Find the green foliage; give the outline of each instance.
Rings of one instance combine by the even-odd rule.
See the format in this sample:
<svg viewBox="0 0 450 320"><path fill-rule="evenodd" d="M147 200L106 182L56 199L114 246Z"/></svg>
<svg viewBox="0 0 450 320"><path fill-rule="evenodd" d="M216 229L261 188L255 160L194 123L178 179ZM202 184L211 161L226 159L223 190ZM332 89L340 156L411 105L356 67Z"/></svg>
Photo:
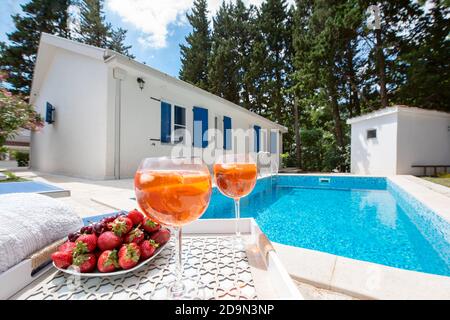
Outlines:
<svg viewBox="0 0 450 320"><path fill-rule="evenodd" d="M79 40L84 43L98 47L102 48L106 48L108 45L108 37L110 37L111 29L111 25L105 21L105 18L103 10L103 0L82 0L79 5L80 13Z"/></svg>
<svg viewBox="0 0 450 320"><path fill-rule="evenodd" d="M77 30L77 40L87 44L102 48L108 48L131 58L135 57L129 52L130 46L125 45L125 42L127 30L121 28L113 29L111 24L106 21L104 11L104 0L80 0L78 4L80 11L80 23L79 30Z"/></svg>
<svg viewBox="0 0 450 320"><path fill-rule="evenodd" d="M128 46L124 44L125 42L127 30L120 28L111 31L111 34L110 39L108 43L108 48L122 54L127 56L132 59L136 57L130 53L129 50L130 50L132 46Z"/></svg>
<svg viewBox="0 0 450 320"><path fill-rule="evenodd" d="M28 181L25 179L21 178L17 176L12 172L8 171L4 171L6 172L2 172L7 176L7 179L3 180L0 180L0 183L7 182L17 182Z"/></svg>
<svg viewBox="0 0 450 320"><path fill-rule="evenodd" d="M14 151L14 157L16 160L19 167L28 167L29 165L29 153L27 152Z"/></svg>
<svg viewBox="0 0 450 320"><path fill-rule="evenodd" d="M195 0L192 12L187 14L187 18L193 30L186 38L186 44L180 45L182 66L180 72L180 79L186 81L204 89L208 89L208 69L207 64L210 52L211 44L211 37L207 15L207 4L206 0Z"/></svg>
<svg viewBox="0 0 450 320"><path fill-rule="evenodd" d="M14 137L18 132L21 129L37 130L43 126L43 122L40 116L36 112L33 107L24 101L21 96L15 96L1 86L6 77L3 73L0 73L0 146L2 146L8 138Z"/></svg>

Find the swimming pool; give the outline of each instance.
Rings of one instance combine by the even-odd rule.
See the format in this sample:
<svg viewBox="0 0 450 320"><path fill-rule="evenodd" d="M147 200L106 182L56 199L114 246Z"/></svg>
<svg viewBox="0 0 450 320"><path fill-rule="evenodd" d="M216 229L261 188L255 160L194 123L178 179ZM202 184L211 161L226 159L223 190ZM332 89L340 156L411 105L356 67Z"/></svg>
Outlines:
<svg viewBox="0 0 450 320"><path fill-rule="evenodd" d="M307 176L281 175L276 177L260 179L251 195L241 200L241 217L253 217L272 242L325 252L350 258L372 262L403 269L450 276L450 225L442 218L386 178L325 176ZM202 218L234 218L233 202L214 189L210 206Z"/></svg>

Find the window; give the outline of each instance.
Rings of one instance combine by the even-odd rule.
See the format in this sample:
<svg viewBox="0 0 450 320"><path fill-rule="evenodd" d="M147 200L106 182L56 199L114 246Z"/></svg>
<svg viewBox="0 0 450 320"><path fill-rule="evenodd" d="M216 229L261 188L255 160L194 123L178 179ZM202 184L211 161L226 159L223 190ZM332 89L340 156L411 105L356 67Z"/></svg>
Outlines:
<svg viewBox="0 0 450 320"><path fill-rule="evenodd" d="M367 130L367 139L376 139L377 137L377 130L375 129L369 129L371 130Z"/></svg>
<svg viewBox="0 0 450 320"><path fill-rule="evenodd" d="M224 150L231 150L232 148L232 120L230 117L224 116L223 119L224 137L223 146Z"/></svg>
<svg viewBox="0 0 450 320"><path fill-rule="evenodd" d="M254 127L254 138L255 136L254 143L254 150L255 152L259 152L260 150L260 133L261 127L256 125Z"/></svg>
<svg viewBox="0 0 450 320"><path fill-rule="evenodd" d="M178 106L174 106L174 143L181 143L185 141L186 133L186 109L182 107Z"/></svg>
<svg viewBox="0 0 450 320"><path fill-rule="evenodd" d="M271 131L270 134L270 150L272 154L276 154L277 152L277 147L278 143L277 134L275 131Z"/></svg>
<svg viewBox="0 0 450 320"><path fill-rule="evenodd" d="M208 139L207 135L208 125L208 110L204 108L198 107L193 107L194 122L193 143L194 147L202 148L206 148L208 145Z"/></svg>
<svg viewBox="0 0 450 320"><path fill-rule="evenodd" d="M165 102L161 102L161 135L160 139L161 143L170 143L171 141L171 106L170 104Z"/></svg>

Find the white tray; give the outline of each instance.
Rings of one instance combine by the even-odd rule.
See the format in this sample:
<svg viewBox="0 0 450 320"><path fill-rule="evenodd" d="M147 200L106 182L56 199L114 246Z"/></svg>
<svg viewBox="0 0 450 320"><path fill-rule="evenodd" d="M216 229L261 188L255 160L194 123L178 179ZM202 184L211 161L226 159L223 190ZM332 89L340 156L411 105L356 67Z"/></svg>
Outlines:
<svg viewBox="0 0 450 320"><path fill-rule="evenodd" d="M235 225L233 219L219 219L215 220L198 220L185 227L183 231L183 252L185 264L185 274L190 276L193 288L203 287L205 299L303 299L278 257L267 237L263 234L253 219L241 219L241 231L247 244L245 250L234 250L231 245ZM136 271L126 275L103 278L82 278L66 275L56 270L52 267L41 275L30 284L15 294L11 299L165 299L167 295L167 287L173 279L173 239L154 261Z"/></svg>

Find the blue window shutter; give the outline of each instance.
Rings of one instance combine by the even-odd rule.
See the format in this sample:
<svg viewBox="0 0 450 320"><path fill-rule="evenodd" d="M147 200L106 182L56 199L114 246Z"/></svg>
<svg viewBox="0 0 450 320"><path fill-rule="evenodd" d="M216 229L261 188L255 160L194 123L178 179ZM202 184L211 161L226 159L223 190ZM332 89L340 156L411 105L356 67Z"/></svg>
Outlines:
<svg viewBox="0 0 450 320"><path fill-rule="evenodd" d="M160 139L162 143L170 143L171 141L171 105L165 102L161 102L161 135Z"/></svg>
<svg viewBox="0 0 450 320"><path fill-rule="evenodd" d="M231 150L232 148L231 144L232 138L232 119L229 117L225 116L223 117L223 121L224 137L223 146L224 150Z"/></svg>
<svg viewBox="0 0 450 320"><path fill-rule="evenodd" d="M255 148L255 152L259 152L260 150L260 131L261 127L256 125L254 126L255 136L254 144Z"/></svg>
<svg viewBox="0 0 450 320"><path fill-rule="evenodd" d="M271 145L271 149L270 149L272 154L276 154L277 152L277 144L278 146L277 137L277 133L272 131L271 130L270 137Z"/></svg>
<svg viewBox="0 0 450 320"><path fill-rule="evenodd" d="M206 133L208 129L208 110L204 108L198 107L193 107L194 118L194 135L193 133L194 139L194 147L205 148L208 146L208 141Z"/></svg>

